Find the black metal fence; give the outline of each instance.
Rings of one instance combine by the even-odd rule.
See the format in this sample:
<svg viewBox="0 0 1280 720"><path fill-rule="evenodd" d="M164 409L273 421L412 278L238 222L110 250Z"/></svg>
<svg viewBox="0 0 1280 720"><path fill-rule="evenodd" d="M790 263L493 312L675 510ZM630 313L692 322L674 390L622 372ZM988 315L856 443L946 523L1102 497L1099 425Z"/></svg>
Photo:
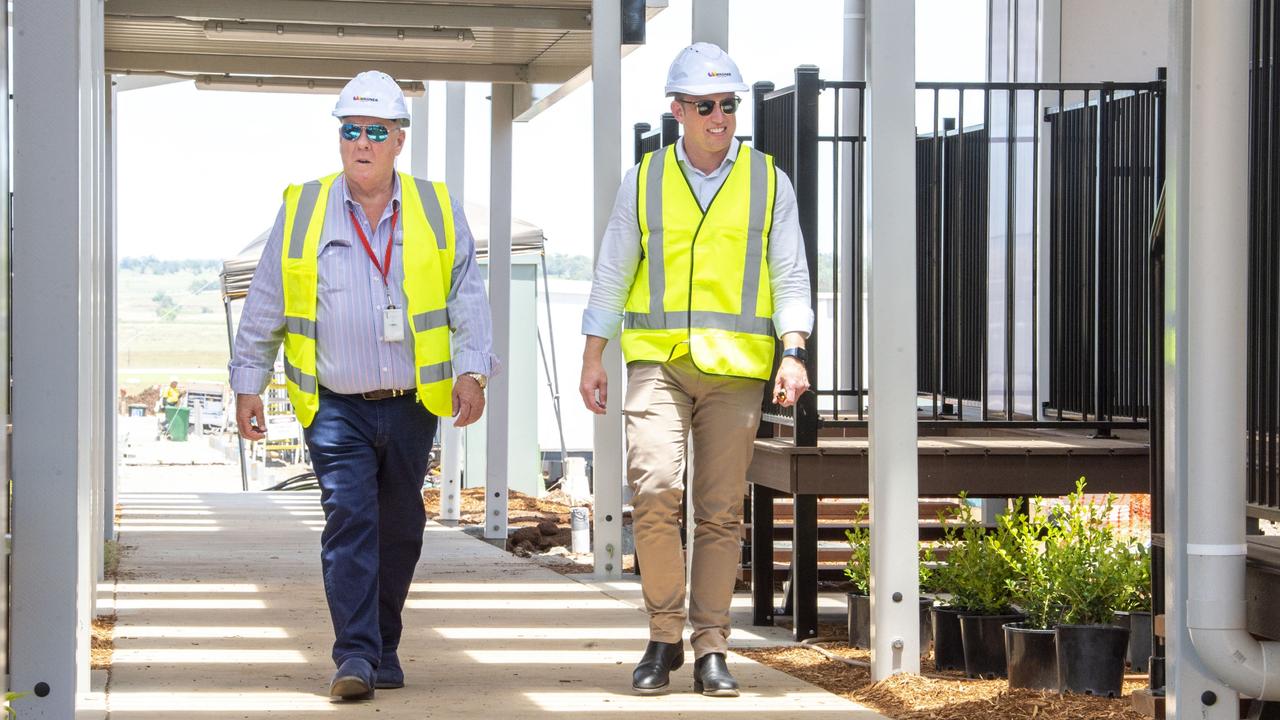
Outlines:
<svg viewBox="0 0 1280 720"><path fill-rule="evenodd" d="M1280 40L1280 4L1274 0L1254 0L1251 78L1250 164L1250 254L1248 319L1247 498L1250 515L1280 521L1280 70L1275 59Z"/></svg>

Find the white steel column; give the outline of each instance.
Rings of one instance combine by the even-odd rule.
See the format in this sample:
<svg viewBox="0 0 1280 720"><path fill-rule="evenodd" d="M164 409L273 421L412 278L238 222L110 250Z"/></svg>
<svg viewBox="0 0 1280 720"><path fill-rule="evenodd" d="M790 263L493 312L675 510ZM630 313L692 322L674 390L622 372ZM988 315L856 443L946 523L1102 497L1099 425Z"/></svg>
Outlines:
<svg viewBox="0 0 1280 720"><path fill-rule="evenodd" d="M82 27L90 52L81 66L91 91L90 123L81 130L89 148L90 171L82 174L90 198L88 222L91 228L91 244L89 271L85 273L86 293L84 310L90 320L88 327L91 337L89 362L93 373L86 402L90 432L91 528L89 582L93 588L104 575L104 543L98 539L105 535L105 484L107 412L115 403L107 404L109 388L115 384L108 381L108 364L106 360L106 250L105 199L106 163L105 151L107 78L104 67L103 2L95 0L90 4L91 22ZM87 682L82 690L89 690Z"/></svg>
<svg viewBox="0 0 1280 720"><path fill-rule="evenodd" d="M76 693L88 680L88 624L92 600L88 544L101 538L91 535L88 437L93 423L82 414L92 380L80 301L92 234L82 173L91 172L92 148L84 147L83 129L91 123L92 95L88 37L94 30L91 0L14 0L14 128L26 141L14 147L13 288L13 530L11 635L11 688L34 693L23 700L23 718L63 720L74 716Z"/></svg>
<svg viewBox="0 0 1280 720"><path fill-rule="evenodd" d="M1189 627L1209 628L1211 638L1245 626L1244 440L1247 255L1249 0L1177 0L1172 7L1168 103L1168 147L1165 344L1166 578L1167 717L1224 720L1240 717L1236 692L1220 682L1192 641ZM1265 674L1267 661L1242 647L1222 664L1242 671L1257 660Z"/></svg>
<svg viewBox="0 0 1280 720"><path fill-rule="evenodd" d="M9 321L12 313L8 301L10 288L9 277L11 262L9 238L10 216L8 203L0 203L0 246L0 347L9 347ZM7 102L0 110L0 198L9 197L10 158L9 106ZM9 64L10 34L6 33L0 37L0 97L9 97ZM9 563L10 549L7 542L0 549L0 588L8 588L10 579ZM8 668L10 636L7 622L0 622L0 661ZM12 448L9 438L0 438L0 468L9 468ZM10 498L0 495L0 528L10 528ZM0 396L0 424L6 425L10 422L11 410L9 394L4 392ZM0 353L0 378L9 379L11 371L8 352ZM0 592L0 619L8 619L10 611L8 592ZM0 8L0 27L9 27L8 3L4 3ZM0 693L11 688L7 678L0 676Z"/></svg>
<svg viewBox="0 0 1280 720"><path fill-rule="evenodd" d="M104 166L103 243L104 253L102 267L104 286L105 339L104 353L106 380L105 397L106 405L103 452L104 458L102 523L104 540L114 540L116 536L114 513L117 496L117 430L120 406L118 391L117 344L117 272L116 193L117 97L114 83L110 75L104 77L105 84L104 135Z"/></svg>
<svg viewBox="0 0 1280 720"><path fill-rule="evenodd" d="M410 153L410 162L411 174L421 178L428 178L429 122L429 99L430 85L428 81L423 81L424 90L420 97L414 97L410 99L411 124L410 129L413 134Z"/></svg>
<svg viewBox="0 0 1280 720"><path fill-rule="evenodd" d="M511 355L511 237L513 89L511 84L495 84L491 86L491 126L489 274L489 298L493 324L493 351L504 363ZM511 386L509 373L498 373L489 386L488 403L485 538L505 540L507 536L508 498L511 421ZM520 352L532 352L532 348L522 348Z"/></svg>
<svg viewBox="0 0 1280 720"><path fill-rule="evenodd" d="M593 0L592 64L593 124L594 254L598 257L602 238L607 225L622 173L621 64L621 8L617 0ZM607 344L603 358L610 385L607 414L593 417L593 457L592 461L594 574L597 579L619 579L622 571L621 535L623 468L623 425L620 411L625 393L625 373L618 341Z"/></svg>
<svg viewBox="0 0 1280 720"><path fill-rule="evenodd" d="M461 204L465 196L465 83L449 82L446 86L445 162L445 179L451 195ZM462 435L449 418L442 418L441 423L441 447L440 520L457 522L460 517Z"/></svg>
<svg viewBox="0 0 1280 720"><path fill-rule="evenodd" d="M915 198L914 80L915 4L892 0L869 0L866 74L869 88L868 152L865 180L867 213L869 317L870 471L872 679L878 681L900 672L919 673L918 496L916 393Z"/></svg>
<svg viewBox="0 0 1280 720"><path fill-rule="evenodd" d="M692 17L692 42L709 42L717 45L727 52L729 48L729 0L693 0Z"/></svg>
<svg viewBox="0 0 1280 720"><path fill-rule="evenodd" d="M840 174L842 191L840 192L839 279L838 297L844 299L833 310L837 327L842 328L839 347L835 348L837 388L861 387L861 381L853 375L853 367L865 367L860 358L854 359L854 334L846 329L854 327L851 299L855 288L853 245L857 219L854 215L853 193L847 190L853 187L855 168L853 146L847 143L840 143ZM845 0L843 23L843 79L847 81L865 81L866 0ZM841 121L840 134L846 136L862 135L864 129L858 126L858 93L846 90L840 93L841 103ZM836 407L841 411L856 411L863 397L836 397Z"/></svg>

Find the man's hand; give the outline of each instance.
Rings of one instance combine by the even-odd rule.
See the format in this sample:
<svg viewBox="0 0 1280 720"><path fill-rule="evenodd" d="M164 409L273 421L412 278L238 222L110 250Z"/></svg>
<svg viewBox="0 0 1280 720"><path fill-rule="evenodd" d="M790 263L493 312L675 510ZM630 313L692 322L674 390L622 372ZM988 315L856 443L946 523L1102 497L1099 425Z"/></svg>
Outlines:
<svg viewBox="0 0 1280 720"><path fill-rule="evenodd" d="M806 366L793 357L784 357L781 362L775 380L773 391L775 402L782 407L788 407L793 406L800 396L810 388Z"/></svg>
<svg viewBox="0 0 1280 720"><path fill-rule="evenodd" d="M264 408L261 397L256 394L236 394L236 419L239 432L244 439L252 441L262 440L266 437L266 426ZM256 420L256 426L251 424L251 420Z"/></svg>
<svg viewBox="0 0 1280 720"><path fill-rule="evenodd" d="M452 408L455 428L461 428L471 424L480 419L483 414L486 402L484 393L476 379L468 375L463 374L458 377L454 383L452 397Z"/></svg>
<svg viewBox="0 0 1280 720"><path fill-rule="evenodd" d="M607 340L594 336L588 336L584 350L580 383L580 393L585 406L590 412L600 415L607 413L608 377L602 361L602 354Z"/></svg>

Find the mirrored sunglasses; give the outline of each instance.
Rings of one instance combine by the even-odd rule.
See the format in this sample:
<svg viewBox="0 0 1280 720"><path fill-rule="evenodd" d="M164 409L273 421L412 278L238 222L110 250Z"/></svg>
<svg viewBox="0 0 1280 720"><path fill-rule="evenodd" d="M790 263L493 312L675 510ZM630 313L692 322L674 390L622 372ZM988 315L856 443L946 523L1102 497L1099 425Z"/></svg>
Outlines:
<svg viewBox="0 0 1280 720"><path fill-rule="evenodd" d="M717 102L709 99L700 101L694 101L678 99L679 102L694 106L700 116L709 116L712 112ZM741 101L740 97L735 95L731 98L724 99L718 102L723 113L727 115L731 115L735 113Z"/></svg>
<svg viewBox="0 0 1280 720"><path fill-rule="evenodd" d="M352 123L343 123L340 128L340 136L347 141L357 141L363 132L371 142L380 143L386 141L389 136L389 130L387 126L380 124L361 125Z"/></svg>

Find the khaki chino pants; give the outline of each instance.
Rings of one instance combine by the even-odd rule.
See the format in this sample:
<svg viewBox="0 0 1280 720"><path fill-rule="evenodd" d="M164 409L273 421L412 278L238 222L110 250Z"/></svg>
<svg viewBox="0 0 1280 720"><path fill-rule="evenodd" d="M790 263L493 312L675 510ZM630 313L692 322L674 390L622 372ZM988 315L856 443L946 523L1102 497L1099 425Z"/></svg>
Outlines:
<svg viewBox="0 0 1280 720"><path fill-rule="evenodd" d="M628 383L623 410L627 443L627 478L633 493L633 529L652 641L680 643L686 617L685 565L679 530L687 440L691 434L693 454L691 501L695 519L688 618L693 628L691 640L696 657L727 651L730 628L730 605L741 555L740 533L746 472L751 460L761 409L763 381L703 374L686 354L666 364L635 362L628 365Z"/></svg>

